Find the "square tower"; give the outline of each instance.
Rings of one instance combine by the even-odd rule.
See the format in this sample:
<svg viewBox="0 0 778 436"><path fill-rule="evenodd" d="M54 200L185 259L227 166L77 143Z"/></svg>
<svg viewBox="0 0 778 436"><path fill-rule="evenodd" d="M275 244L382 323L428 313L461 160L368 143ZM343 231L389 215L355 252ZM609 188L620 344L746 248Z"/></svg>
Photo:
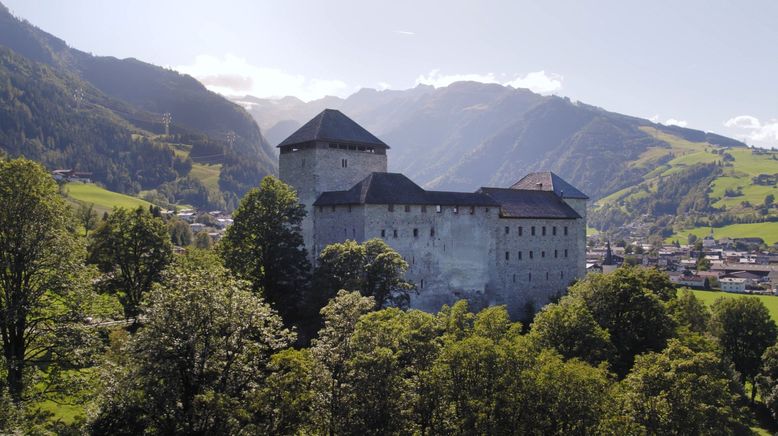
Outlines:
<svg viewBox="0 0 778 436"><path fill-rule="evenodd" d="M322 192L347 190L374 172L387 173L387 145L341 112L333 109L325 109L278 145L280 150L279 163L279 173L280 179L294 188L307 213L302 223L303 239L310 256L314 258L319 253L314 253L313 226L314 213L313 204Z"/></svg>

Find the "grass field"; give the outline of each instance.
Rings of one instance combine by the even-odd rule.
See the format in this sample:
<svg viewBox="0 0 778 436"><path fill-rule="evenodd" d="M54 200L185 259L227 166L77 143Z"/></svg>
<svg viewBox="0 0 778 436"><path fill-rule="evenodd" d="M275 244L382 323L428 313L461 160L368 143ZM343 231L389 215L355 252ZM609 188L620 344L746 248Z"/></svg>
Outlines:
<svg viewBox="0 0 778 436"><path fill-rule="evenodd" d="M763 222L765 223L742 224L734 224L722 227L714 228L714 237L717 239L724 237L736 238L749 237L760 237L769 245L778 242L778 222ZM698 227L693 229L683 230L666 239L667 243L678 240L684 244L689 233L694 234L700 238L707 236L710 232L710 227Z"/></svg>
<svg viewBox="0 0 778 436"><path fill-rule="evenodd" d="M693 293L699 298L709 307L717 299L722 297L727 298L756 298L761 300L768 309L771 315L772 319L778 322L778 296L753 295L728 293L715 291L692 290Z"/></svg>
<svg viewBox="0 0 778 436"><path fill-rule="evenodd" d="M219 189L218 183L222 164L209 164L193 163L190 176L198 179L207 187L218 191Z"/></svg>
<svg viewBox="0 0 778 436"><path fill-rule="evenodd" d="M65 185L65 190L68 194L70 198L78 202L88 204L94 204L96 210L100 213L106 211L110 211L114 207L121 207L133 209L140 207L148 208L151 203L138 198L110 191L94 184L72 182Z"/></svg>

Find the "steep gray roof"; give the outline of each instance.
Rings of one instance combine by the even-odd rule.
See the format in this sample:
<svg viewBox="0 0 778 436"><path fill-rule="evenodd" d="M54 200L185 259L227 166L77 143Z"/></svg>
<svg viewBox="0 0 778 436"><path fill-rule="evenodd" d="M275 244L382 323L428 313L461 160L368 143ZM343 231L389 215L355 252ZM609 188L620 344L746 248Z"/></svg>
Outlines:
<svg viewBox="0 0 778 436"><path fill-rule="evenodd" d="M278 145L278 147L315 141L326 141L372 145L381 148L389 148L385 143L338 110L330 109L325 109L301 127Z"/></svg>
<svg viewBox="0 0 778 436"><path fill-rule="evenodd" d="M530 173L510 187L513 189L552 191L562 198L583 199L588 199L588 196L564 180L553 172L548 171L546 172L540 172Z"/></svg>
<svg viewBox="0 0 778 436"><path fill-rule="evenodd" d="M382 173L374 172L348 190L323 192L314 203L315 206L325 206L355 204L408 204L433 205L484 206L499 206L496 202L489 197L479 193L468 193L437 191L426 191L401 173Z"/></svg>
<svg viewBox="0 0 778 436"><path fill-rule="evenodd" d="M558 219L571 219L582 218L572 208L553 192L544 190L529 190L510 188L481 188L478 192L487 195L500 204L501 216L505 218L535 218Z"/></svg>

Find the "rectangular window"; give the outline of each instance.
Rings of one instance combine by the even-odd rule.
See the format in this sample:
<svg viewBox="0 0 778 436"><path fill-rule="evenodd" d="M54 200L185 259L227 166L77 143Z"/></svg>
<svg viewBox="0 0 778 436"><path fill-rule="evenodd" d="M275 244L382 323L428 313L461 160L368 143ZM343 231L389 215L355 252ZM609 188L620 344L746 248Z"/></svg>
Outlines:
<svg viewBox="0 0 778 436"><path fill-rule="evenodd" d="M568 249L565 249L564 252L564 257L567 258L568 256Z"/></svg>
<svg viewBox="0 0 778 436"><path fill-rule="evenodd" d="M508 261L510 256L510 252L508 251L506 251L505 254L505 260Z"/></svg>
<svg viewBox="0 0 778 436"><path fill-rule="evenodd" d="M346 159L342 159L341 165L342 163L342 168L347 168L348 166L348 160Z"/></svg>
<svg viewBox="0 0 778 436"><path fill-rule="evenodd" d="M546 226L542 226L542 236L546 236Z"/></svg>
<svg viewBox="0 0 778 436"><path fill-rule="evenodd" d="M510 230L509 226L505 226L504 229L505 234L509 234L509 230Z"/></svg>
<svg viewBox="0 0 778 436"><path fill-rule="evenodd" d="M518 254L518 260L522 260L522 251L519 251Z"/></svg>
<svg viewBox="0 0 778 436"><path fill-rule="evenodd" d="M568 234L568 227L566 226L564 226L564 235L567 236Z"/></svg>
<svg viewBox="0 0 778 436"><path fill-rule="evenodd" d="M546 280L549 280L549 272L546 272Z"/></svg>
<svg viewBox="0 0 778 436"><path fill-rule="evenodd" d="M422 213L426 213L427 211L426 205L422 205L421 207L421 211Z"/></svg>
<svg viewBox="0 0 778 436"><path fill-rule="evenodd" d="M458 214L459 208L458 206L454 206L453 209L453 213Z"/></svg>
<svg viewBox="0 0 778 436"><path fill-rule="evenodd" d="M411 210L411 206L406 204L404 208L405 212L410 212Z"/></svg>
<svg viewBox="0 0 778 436"><path fill-rule="evenodd" d="M434 227L430 229L430 237L435 237L435 229Z"/></svg>
<svg viewBox="0 0 778 436"><path fill-rule="evenodd" d="M396 238L398 237L398 232L395 228L393 231L393 237Z"/></svg>
<svg viewBox="0 0 778 436"><path fill-rule="evenodd" d="M515 275L514 273L512 278L514 283L516 282L516 273Z"/></svg>
<svg viewBox="0 0 778 436"><path fill-rule="evenodd" d="M545 251L541 251L541 257L544 258L545 258Z"/></svg>
<svg viewBox="0 0 778 436"><path fill-rule="evenodd" d="M413 236L417 238L419 233L418 228L414 228L413 231Z"/></svg>
<svg viewBox="0 0 778 436"><path fill-rule="evenodd" d="M389 212L393 212L394 210L394 206L393 204L389 204L388 206L388 210Z"/></svg>
<svg viewBox="0 0 778 436"><path fill-rule="evenodd" d="M385 238L386 234L386 233L385 229L382 229L381 232L381 238Z"/></svg>
<svg viewBox="0 0 778 436"><path fill-rule="evenodd" d="M440 205L436 205L436 211L437 213L441 213L442 211L442 206Z"/></svg>
<svg viewBox="0 0 778 436"><path fill-rule="evenodd" d="M557 258L558 258L558 251L556 248L554 251L554 257Z"/></svg>
<svg viewBox="0 0 778 436"><path fill-rule="evenodd" d="M531 235L534 236L535 236L535 226L532 226L531 229Z"/></svg>
<svg viewBox="0 0 778 436"><path fill-rule="evenodd" d="M472 206L470 208L470 213L471 215L475 213L475 208L476 207Z"/></svg>
<svg viewBox="0 0 778 436"><path fill-rule="evenodd" d="M557 235L557 228L558 227L554 226L552 228L552 235L555 236Z"/></svg>
<svg viewBox="0 0 778 436"><path fill-rule="evenodd" d="M532 250L530 250L529 253L529 258L532 259L534 258L534 254Z"/></svg>
<svg viewBox="0 0 778 436"><path fill-rule="evenodd" d="M518 228L518 236L523 236L523 228L524 227L520 226Z"/></svg>
<svg viewBox="0 0 778 436"><path fill-rule="evenodd" d="M564 272L562 271L560 271L560 279L564 278Z"/></svg>

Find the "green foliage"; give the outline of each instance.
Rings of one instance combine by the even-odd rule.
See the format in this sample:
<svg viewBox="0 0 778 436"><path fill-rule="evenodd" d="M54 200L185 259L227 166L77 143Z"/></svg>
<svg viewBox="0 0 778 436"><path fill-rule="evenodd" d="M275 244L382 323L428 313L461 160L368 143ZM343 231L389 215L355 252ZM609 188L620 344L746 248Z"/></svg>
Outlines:
<svg viewBox="0 0 778 436"><path fill-rule="evenodd" d="M2 338L4 384L0 384L0 395L18 406L25 400L40 400L41 395L55 398L76 383L75 379L67 380L70 374L65 369L80 367L88 362L94 349L90 333L75 323L84 318L84 308L91 302L91 271L83 267L84 247L71 231L71 215L58 193L56 184L41 165L25 159L17 159L12 161L0 161L0 237L0 334Z"/></svg>
<svg viewBox="0 0 778 436"><path fill-rule="evenodd" d="M150 290L152 285L160 280L162 271L172 260L172 249L167 228L162 220L151 215L147 209L143 208L132 210L117 208L110 215L107 220L103 221L93 235L89 249L89 262L96 264L105 275L101 283L108 291L118 293L128 319L137 317L144 294Z"/></svg>
<svg viewBox="0 0 778 436"><path fill-rule="evenodd" d="M714 352L694 351L673 339L663 351L648 353L637 357L632 371L622 382L616 398L617 407L612 410L611 414L623 416L622 420L631 421L638 426L641 434L743 434L746 430L742 423L744 419L740 412L739 399L743 397L742 389L736 381L734 372ZM612 418L608 422L617 422L620 420Z"/></svg>
<svg viewBox="0 0 778 436"><path fill-rule="evenodd" d="M181 247L189 246L193 240L193 235L190 226L186 221L179 219L173 219L168 222L167 226L171 241L175 245Z"/></svg>
<svg viewBox="0 0 778 436"><path fill-rule="evenodd" d="M673 297L675 292L667 277L655 270L630 267L623 267L610 274L591 274L571 287L569 292L572 297L581 299L600 326L609 332L611 341L616 350L616 355L612 363L613 370L621 377L627 374L636 355L649 351L660 351L674 332L673 320L666 313L662 301Z"/></svg>
<svg viewBox="0 0 778 436"><path fill-rule="evenodd" d="M88 205L84 204L80 205L76 213L77 218L83 227L85 231L85 236L88 236L89 231L94 230L97 226L98 222L98 218L97 213L94 209L94 204L90 204Z"/></svg>
<svg viewBox="0 0 778 436"><path fill-rule="evenodd" d="M140 431L169 434L232 434L245 426L253 426L253 416L246 411L255 395L261 395L260 387L271 364L271 356L289 345L294 335L283 328L281 320L268 305L250 291L250 285L231 276L214 255L200 252L180 257L150 295L144 325L127 346L127 364L105 374L105 387L90 425L93 434L124 434Z"/></svg>
<svg viewBox="0 0 778 436"><path fill-rule="evenodd" d="M409 303L409 291L415 287L403 278L409 264L403 260L402 256L380 239L375 238L360 244L352 240L326 246L319 255L315 276L317 288L322 294L323 298L328 298L341 289L360 292L375 299L377 308L390 306L399 307L407 307Z"/></svg>
<svg viewBox="0 0 778 436"><path fill-rule="evenodd" d="M677 298L668 302L667 307L668 312L679 328L684 328L692 332L703 333L708 331L711 315L705 304L701 299L697 298L693 292L687 289L683 289Z"/></svg>
<svg viewBox="0 0 778 436"><path fill-rule="evenodd" d="M309 268L300 228L305 211L292 188L273 176L263 178L259 188L252 189L243 199L233 215L233 225L228 228L220 244L220 254L226 266L241 277L251 282L254 291L265 298L282 316L287 322L299 320L299 308Z"/></svg>
<svg viewBox="0 0 778 436"><path fill-rule="evenodd" d="M778 344L774 344L767 348L762 356L762 364L759 375L757 376L756 380L762 399L769 410L774 419L778 419Z"/></svg>
<svg viewBox="0 0 778 436"><path fill-rule="evenodd" d="M735 368L741 375L744 382L754 382L762 364L762 356L768 347L775 343L778 330L765 305L759 299L747 298L730 299L726 298L718 298L712 306L711 331L718 341L724 355L734 363ZM756 387L752 387L751 396L753 401Z"/></svg>
<svg viewBox="0 0 778 436"><path fill-rule="evenodd" d="M559 303L547 305L543 310L536 315L530 335L539 347L554 349L566 359L578 358L591 364L596 365L609 359L615 351L608 331L599 326L591 313L581 299L565 296Z"/></svg>

